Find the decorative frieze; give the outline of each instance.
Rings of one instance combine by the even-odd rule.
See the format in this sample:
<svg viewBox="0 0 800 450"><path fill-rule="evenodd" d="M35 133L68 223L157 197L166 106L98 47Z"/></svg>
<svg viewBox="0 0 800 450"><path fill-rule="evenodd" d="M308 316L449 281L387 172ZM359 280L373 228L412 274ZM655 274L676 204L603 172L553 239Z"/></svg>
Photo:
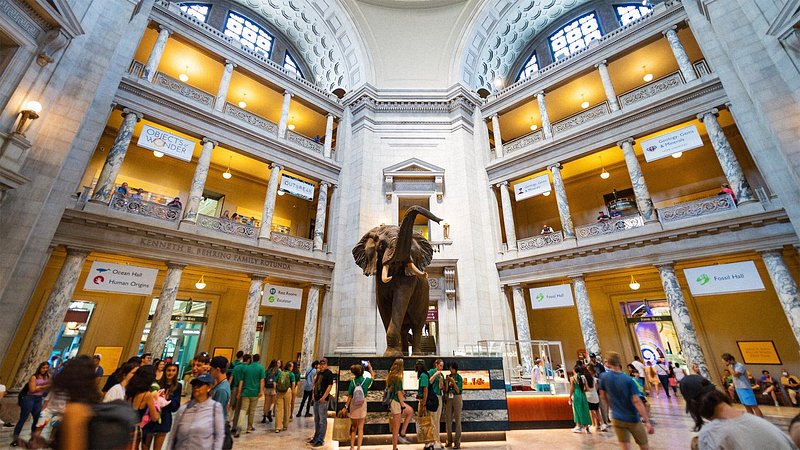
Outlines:
<svg viewBox="0 0 800 450"><path fill-rule="evenodd" d="M579 238L587 238L597 236L612 234L640 227L644 225L644 220L639 214L631 216L600 222L594 224L581 226L576 228L576 233Z"/></svg>
<svg viewBox="0 0 800 450"><path fill-rule="evenodd" d="M277 135L278 126L277 124L250 112L240 108L230 103L225 103L224 113L228 116L240 121L244 122L254 127L264 130L273 135Z"/></svg>
<svg viewBox="0 0 800 450"><path fill-rule="evenodd" d="M303 250L312 251L313 247L313 240L298 237L274 231L272 231L270 235L270 239L273 243L293 248L297 248Z"/></svg>
<svg viewBox="0 0 800 450"><path fill-rule="evenodd" d="M159 71L156 75L155 85L186 98L194 102L199 103L210 108L213 104L215 96L211 94L185 84L180 81L173 78L160 72Z"/></svg>
<svg viewBox="0 0 800 450"><path fill-rule="evenodd" d="M244 224L239 222L221 218L214 217L198 214L197 219L197 225L204 228L213 230L218 232L250 239L257 239L259 228L254 226Z"/></svg>
<svg viewBox="0 0 800 450"><path fill-rule="evenodd" d="M544 135L542 129L539 129L533 132L516 139L503 145L504 151L507 155L508 154L524 149L533 144L544 140Z"/></svg>
<svg viewBox="0 0 800 450"><path fill-rule="evenodd" d="M323 154L323 144L315 141L307 137L287 129L286 134L286 139L291 142L295 143L306 149L316 153Z"/></svg>
<svg viewBox="0 0 800 450"><path fill-rule="evenodd" d="M724 194L688 202L681 203L667 207L658 209L658 215L661 222L666 223L723 212L735 210L736 205L732 197L728 194Z"/></svg>
<svg viewBox="0 0 800 450"><path fill-rule="evenodd" d="M173 222L177 222L180 218L181 208L171 208L161 204L142 200L137 200L114 193L111 201L109 205L109 209L158 219Z"/></svg>
<svg viewBox="0 0 800 450"><path fill-rule="evenodd" d="M563 233L559 231L557 232L551 233L518 240L518 247L520 251L522 251L545 247L558 244L563 242Z"/></svg>
<svg viewBox="0 0 800 450"><path fill-rule="evenodd" d="M619 96L619 100L623 108L629 106L647 99L679 86L684 83L682 78L680 72L675 72L664 77L660 78L645 85L630 91Z"/></svg>
<svg viewBox="0 0 800 450"><path fill-rule="evenodd" d="M586 123L608 114L609 112L608 106L606 102L604 102L553 124L552 127L554 134L560 134L569 130L580 126Z"/></svg>

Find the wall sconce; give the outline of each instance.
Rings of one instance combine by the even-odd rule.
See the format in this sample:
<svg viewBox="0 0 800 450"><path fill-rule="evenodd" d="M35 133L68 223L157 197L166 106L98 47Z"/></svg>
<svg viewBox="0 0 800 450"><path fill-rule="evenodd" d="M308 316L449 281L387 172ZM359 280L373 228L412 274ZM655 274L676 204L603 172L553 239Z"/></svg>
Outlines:
<svg viewBox="0 0 800 450"><path fill-rule="evenodd" d="M42 111L42 106L38 101L30 100L23 105L23 110L20 112L21 116L17 127L15 133L25 136L25 132L29 127L33 120L40 118L38 114Z"/></svg>
<svg viewBox="0 0 800 450"><path fill-rule="evenodd" d="M547 190L549 191L544 192L542 195L546 197L550 195L551 193L551 191Z"/></svg>
<svg viewBox="0 0 800 450"><path fill-rule="evenodd" d="M671 153L671 157L677 159L681 157L683 153L684 152L677 152L672 154Z"/></svg>
<svg viewBox="0 0 800 450"><path fill-rule="evenodd" d="M200 290L204 289L206 286L206 284L204 280L204 275L201 275L201 278L195 283L195 287Z"/></svg>
<svg viewBox="0 0 800 450"><path fill-rule="evenodd" d="M633 275L631 275L631 279L629 285L630 289L634 290L638 290L640 287L640 283L638 283L635 279Z"/></svg>
<svg viewBox="0 0 800 450"><path fill-rule="evenodd" d="M277 193L277 195L281 196L285 195L285 191L279 189Z"/></svg>

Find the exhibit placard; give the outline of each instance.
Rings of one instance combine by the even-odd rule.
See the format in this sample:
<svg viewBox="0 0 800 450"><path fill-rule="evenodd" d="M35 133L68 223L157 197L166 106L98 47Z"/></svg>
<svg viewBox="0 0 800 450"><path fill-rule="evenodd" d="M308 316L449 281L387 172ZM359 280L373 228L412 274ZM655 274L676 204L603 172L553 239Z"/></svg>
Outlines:
<svg viewBox="0 0 800 450"><path fill-rule="evenodd" d="M742 359L745 364L756 364L779 365L783 364L778 354L773 341L736 341L742 355Z"/></svg>
<svg viewBox="0 0 800 450"><path fill-rule="evenodd" d="M515 200L518 201L522 200L546 193L551 191L551 186L548 173L547 175L546 173L541 175L519 183L513 185L514 189Z"/></svg>
<svg viewBox="0 0 800 450"><path fill-rule="evenodd" d="M574 301L570 284L564 284L562 285L548 286L530 289L531 305L532 309L543 309L574 306Z"/></svg>
<svg viewBox="0 0 800 450"><path fill-rule="evenodd" d="M264 288L264 294L262 298L262 306L283 308L300 310L302 302L303 289L297 288L274 285L266 285Z"/></svg>
<svg viewBox="0 0 800 450"><path fill-rule="evenodd" d="M753 261L744 261L733 263L683 269L691 292L695 296L740 292L759 291L765 289L763 282Z"/></svg>
<svg viewBox="0 0 800 450"><path fill-rule="evenodd" d="M144 123L137 144L138 146L163 153L164 154L185 161L191 161L196 142Z"/></svg>
<svg viewBox="0 0 800 450"><path fill-rule="evenodd" d="M118 293L150 295L153 290L158 272L157 269L128 265L123 265L100 261L94 261L85 282L83 289L89 291L100 291Z"/></svg>
<svg viewBox="0 0 800 450"><path fill-rule="evenodd" d="M463 390L487 390L491 389L490 384L490 372L487 370L462 370L458 372L462 377L462 382Z"/></svg>
<svg viewBox="0 0 800 450"><path fill-rule="evenodd" d="M690 125L649 139L641 140L641 146L646 161L650 162L670 156L673 154L704 146L696 125Z"/></svg>
<svg viewBox="0 0 800 450"><path fill-rule="evenodd" d="M314 196L314 185L296 178L283 174L281 177L280 190L281 190L289 194L305 200L312 201Z"/></svg>

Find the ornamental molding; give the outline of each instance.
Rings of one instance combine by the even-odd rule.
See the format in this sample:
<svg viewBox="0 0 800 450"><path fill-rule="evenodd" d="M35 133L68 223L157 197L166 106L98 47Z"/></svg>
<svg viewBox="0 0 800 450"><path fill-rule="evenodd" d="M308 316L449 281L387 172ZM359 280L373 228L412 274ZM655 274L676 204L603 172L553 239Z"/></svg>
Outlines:
<svg viewBox="0 0 800 450"><path fill-rule="evenodd" d="M444 177L445 169L439 167L416 158L412 158L402 162L388 167L383 170L384 180L383 186L385 195L387 200L391 201L393 195L397 192L408 192L434 194L437 196L437 200L442 201L444 193Z"/></svg>
<svg viewBox="0 0 800 450"><path fill-rule="evenodd" d="M22 30L35 40L42 33L52 29L52 26L32 8L23 1L15 0L0 0L0 13L11 22L15 24Z"/></svg>

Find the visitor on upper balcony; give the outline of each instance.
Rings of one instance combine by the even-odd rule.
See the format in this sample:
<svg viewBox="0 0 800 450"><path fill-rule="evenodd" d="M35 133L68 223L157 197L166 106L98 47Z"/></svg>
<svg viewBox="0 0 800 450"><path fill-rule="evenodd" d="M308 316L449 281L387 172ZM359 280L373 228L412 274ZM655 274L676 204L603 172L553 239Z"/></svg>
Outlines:
<svg viewBox="0 0 800 450"><path fill-rule="evenodd" d="M597 222L604 222L609 220L610 218L603 210L599 211L597 219Z"/></svg>
<svg viewBox="0 0 800 450"><path fill-rule="evenodd" d="M120 186L117 187L116 192L119 196L127 197L129 193L129 187L127 182L123 182Z"/></svg>
<svg viewBox="0 0 800 450"><path fill-rule="evenodd" d="M722 195L729 194L734 201L734 202L738 202L736 196L734 192L727 183L722 183L720 191L718 195Z"/></svg>
<svg viewBox="0 0 800 450"><path fill-rule="evenodd" d="M614 218L621 217L622 213L614 207L613 206L610 210L610 218Z"/></svg>
<svg viewBox="0 0 800 450"><path fill-rule="evenodd" d="M230 220L230 217L229 212L230 211L226 210L222 213L221 217L222 219L226 219Z"/></svg>
<svg viewBox="0 0 800 450"><path fill-rule="evenodd" d="M255 217L251 216L247 223L250 226L255 226Z"/></svg>
<svg viewBox="0 0 800 450"><path fill-rule="evenodd" d="M182 208L182 204L179 197L176 196L174 199L167 204L167 207L175 209L180 209Z"/></svg>
<svg viewBox="0 0 800 450"><path fill-rule="evenodd" d="M142 188L137 188L131 196L132 199L134 200L141 201L143 198L142 194L144 192Z"/></svg>
<svg viewBox="0 0 800 450"><path fill-rule="evenodd" d="M554 232L554 231L549 225L545 224L542 228L540 233L541 235L550 234Z"/></svg>
<svg viewBox="0 0 800 450"><path fill-rule="evenodd" d="M240 221L240 217L237 213L233 213L233 215L231 215L230 220L234 222L238 222Z"/></svg>

